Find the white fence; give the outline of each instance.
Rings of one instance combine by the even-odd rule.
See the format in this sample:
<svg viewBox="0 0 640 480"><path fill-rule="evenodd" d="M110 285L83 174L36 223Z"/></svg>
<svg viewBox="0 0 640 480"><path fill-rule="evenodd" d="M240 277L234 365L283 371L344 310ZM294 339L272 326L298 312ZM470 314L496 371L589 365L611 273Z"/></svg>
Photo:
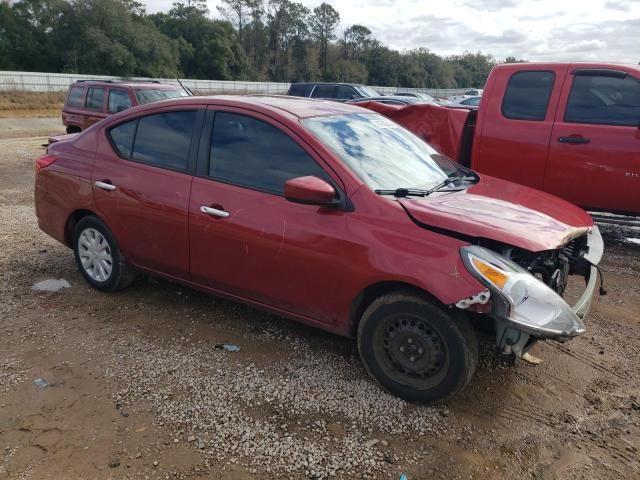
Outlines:
<svg viewBox="0 0 640 480"><path fill-rule="evenodd" d="M119 77L95 75L10 71L0 71L0 91L12 91L57 92L66 91L71 84L78 80L96 79L105 80L149 80L148 78L134 77ZM274 94L287 94L290 83L260 82L180 79L183 85L192 90L199 93L216 94L244 94L251 93ZM413 88L379 87L371 87L385 95L393 94L399 91L408 92L417 92L426 93L439 98L463 94L465 89L425 89ZM160 78L152 80L178 85L177 79L164 79Z"/></svg>

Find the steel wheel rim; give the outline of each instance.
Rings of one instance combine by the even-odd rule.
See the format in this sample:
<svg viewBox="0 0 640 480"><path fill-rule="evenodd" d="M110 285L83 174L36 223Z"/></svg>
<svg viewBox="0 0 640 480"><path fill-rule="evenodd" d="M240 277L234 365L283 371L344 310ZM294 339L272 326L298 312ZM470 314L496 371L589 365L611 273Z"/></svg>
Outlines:
<svg viewBox="0 0 640 480"><path fill-rule="evenodd" d="M382 321L375 336L375 354L383 370L393 381L416 389L423 390L435 387L448 375L450 367L450 356L448 347L439 331L426 319L416 315L406 314L390 315Z"/></svg>
<svg viewBox="0 0 640 480"><path fill-rule="evenodd" d="M99 282L105 282L110 278L113 268L113 259L110 244L101 232L93 228L86 228L81 233L78 239L78 252L81 264L85 273L93 280Z"/></svg>

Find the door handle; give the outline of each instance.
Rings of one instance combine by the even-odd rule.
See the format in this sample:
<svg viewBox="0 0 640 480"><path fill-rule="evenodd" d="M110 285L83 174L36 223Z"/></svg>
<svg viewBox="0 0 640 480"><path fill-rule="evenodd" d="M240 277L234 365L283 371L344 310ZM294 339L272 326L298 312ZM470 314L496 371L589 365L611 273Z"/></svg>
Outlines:
<svg viewBox="0 0 640 480"><path fill-rule="evenodd" d="M101 181L96 181L95 184L96 187L107 191L114 191L118 188L116 186L110 183L105 182Z"/></svg>
<svg viewBox="0 0 640 480"><path fill-rule="evenodd" d="M200 206L200 211L205 214L214 216L222 218L226 218L230 216L230 213L226 211L213 208L206 206Z"/></svg>
<svg viewBox="0 0 640 480"><path fill-rule="evenodd" d="M586 144L590 143L590 139L578 136L571 135L573 136L564 136L558 137L558 141L561 143L574 144Z"/></svg>

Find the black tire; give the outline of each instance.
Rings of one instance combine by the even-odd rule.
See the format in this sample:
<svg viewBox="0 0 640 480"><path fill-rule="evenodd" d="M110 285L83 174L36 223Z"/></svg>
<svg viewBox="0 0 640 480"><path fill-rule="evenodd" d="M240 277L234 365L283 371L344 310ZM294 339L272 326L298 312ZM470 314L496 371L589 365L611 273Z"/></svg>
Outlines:
<svg viewBox="0 0 640 480"><path fill-rule="evenodd" d="M73 239L73 247L76 264L80 272L88 283L96 289L105 292L113 292L128 287L134 281L136 274L128 265L118 246L117 242L114 236L108 228L101 220L94 216L86 216L79 221L74 228ZM94 231L98 231L106 242L99 244L106 249L111 258L109 274L101 278L91 273L95 269L85 268L81 257L86 258L87 250L81 243L82 234Z"/></svg>
<svg viewBox="0 0 640 480"><path fill-rule="evenodd" d="M362 360L370 375L387 391L408 401L426 403L445 400L459 392L471 381L478 363L478 341L470 322L462 315L451 316L427 299L407 293L397 292L379 297L366 309L358 326L357 341Z"/></svg>

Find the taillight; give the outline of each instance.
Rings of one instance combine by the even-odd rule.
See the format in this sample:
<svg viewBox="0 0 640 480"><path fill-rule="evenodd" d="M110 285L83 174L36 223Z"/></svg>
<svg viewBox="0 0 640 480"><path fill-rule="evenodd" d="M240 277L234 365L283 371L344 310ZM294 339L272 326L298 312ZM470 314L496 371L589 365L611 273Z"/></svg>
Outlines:
<svg viewBox="0 0 640 480"><path fill-rule="evenodd" d="M44 154L36 160L35 167L36 172L38 172L54 163L57 159L55 156L48 154Z"/></svg>

